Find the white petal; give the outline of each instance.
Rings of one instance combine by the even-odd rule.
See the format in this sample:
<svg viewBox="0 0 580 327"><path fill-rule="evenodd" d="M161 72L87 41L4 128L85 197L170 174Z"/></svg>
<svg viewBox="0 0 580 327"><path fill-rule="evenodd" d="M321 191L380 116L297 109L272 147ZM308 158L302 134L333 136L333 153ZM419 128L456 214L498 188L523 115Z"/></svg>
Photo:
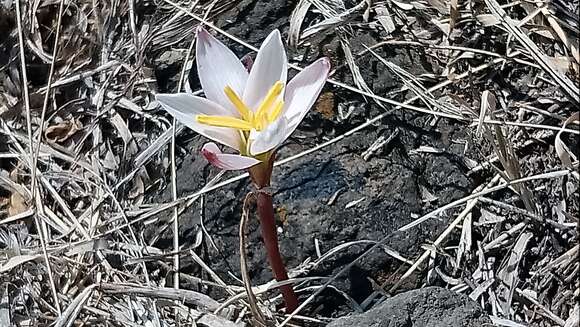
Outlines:
<svg viewBox="0 0 580 327"><path fill-rule="evenodd" d="M310 65L298 74L288 83L285 94L285 107L283 113L288 122L285 138L289 137L303 119L316 100L322 89L328 76L330 69L330 63L328 58L321 58Z"/></svg>
<svg viewBox="0 0 580 327"><path fill-rule="evenodd" d="M243 98L245 103L251 108L255 110L273 85L278 81L280 81L285 84L287 79L287 59L285 50L282 42L280 32L274 29L262 44L259 50L255 61L253 64L244 92Z"/></svg>
<svg viewBox="0 0 580 327"><path fill-rule="evenodd" d="M223 91L226 86L230 86L240 97L244 91L248 77L248 73L244 66L233 52L203 28L199 28L197 33L196 56L197 68L200 81L206 97L211 100L227 108L235 109Z"/></svg>
<svg viewBox="0 0 580 327"><path fill-rule="evenodd" d="M269 125L263 130L259 132L252 133L250 136L251 143L250 148L250 154L255 155L261 154L271 150L277 147L282 144L285 139L286 131L288 127L288 122L284 116L282 116L276 120L276 121Z"/></svg>
<svg viewBox="0 0 580 327"><path fill-rule="evenodd" d="M163 108L180 122L196 132L208 138L237 150L239 150L241 141L239 131L230 128L214 127L198 123L194 117L199 114L210 115L220 115L225 116L230 115L230 111L207 99L199 97L186 93L178 93L176 94L157 94L156 99L162 106Z"/></svg>
<svg viewBox="0 0 580 327"><path fill-rule="evenodd" d="M215 143L206 143L201 150L202 154L212 165L224 170L236 170L245 169L257 164L261 162L255 158L232 154L224 154L218 147Z"/></svg>
<svg viewBox="0 0 580 327"><path fill-rule="evenodd" d="M186 93L193 94L194 92L189 82L189 78L187 78L185 82L185 86L184 86Z"/></svg>

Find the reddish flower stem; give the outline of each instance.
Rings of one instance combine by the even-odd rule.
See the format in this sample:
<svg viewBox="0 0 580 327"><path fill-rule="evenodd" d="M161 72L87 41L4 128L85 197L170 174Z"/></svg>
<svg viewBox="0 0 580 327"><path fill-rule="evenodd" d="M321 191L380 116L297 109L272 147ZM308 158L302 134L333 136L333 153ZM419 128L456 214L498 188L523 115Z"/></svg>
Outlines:
<svg viewBox="0 0 580 327"><path fill-rule="evenodd" d="M275 214L273 205L272 196L267 190L269 186L275 154L270 152L259 165L254 166L249 169L249 173L254 184L257 189L257 194L256 198L258 215L260 220L261 232L268 259L275 278L278 282L288 280L287 272L279 250L276 225L275 220ZM279 287L285 302L286 309L286 313L292 313L298 306L298 299L291 284Z"/></svg>
<svg viewBox="0 0 580 327"><path fill-rule="evenodd" d="M278 281L284 281L288 279L287 272L279 251L277 234L272 197L269 193L259 190L257 193L257 209L260 220L261 231L265 246L268 259L275 278ZM286 313L292 313L298 306L298 299L293 289L292 285L284 285L279 287L284 299L286 308Z"/></svg>

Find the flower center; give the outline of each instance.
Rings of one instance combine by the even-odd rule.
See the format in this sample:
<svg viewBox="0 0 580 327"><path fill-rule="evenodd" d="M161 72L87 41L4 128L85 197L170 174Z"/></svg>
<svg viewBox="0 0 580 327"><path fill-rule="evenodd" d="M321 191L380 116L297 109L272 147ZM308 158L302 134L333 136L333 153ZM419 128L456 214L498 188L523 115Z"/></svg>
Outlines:
<svg viewBox="0 0 580 327"><path fill-rule="evenodd" d="M200 115L196 115L196 121L202 124L219 127L224 127L233 128L245 132L250 131L254 129L260 131L264 129L278 118L282 111L284 102L277 98L281 93L284 86L281 81L277 81L270 89L265 97L254 113L243 101L237 93L229 86L225 87L224 92L236 109L240 114L240 118L228 116Z"/></svg>

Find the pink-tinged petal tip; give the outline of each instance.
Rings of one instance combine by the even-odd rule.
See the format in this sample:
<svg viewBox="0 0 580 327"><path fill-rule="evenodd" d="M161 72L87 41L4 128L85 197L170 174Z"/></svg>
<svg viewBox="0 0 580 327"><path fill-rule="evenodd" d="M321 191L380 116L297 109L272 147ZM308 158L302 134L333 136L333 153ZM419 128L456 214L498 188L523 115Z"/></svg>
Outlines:
<svg viewBox="0 0 580 327"><path fill-rule="evenodd" d="M296 128L316 101L327 79L330 69L330 60L324 56L305 68L300 72L288 83L285 94L285 109L283 114L288 121L288 127L284 138L287 138Z"/></svg>
<svg viewBox="0 0 580 327"><path fill-rule="evenodd" d="M331 65L330 60L328 57L323 57L319 59L322 66L323 65L327 70L327 74L330 69Z"/></svg>
<svg viewBox="0 0 580 327"><path fill-rule="evenodd" d="M196 29L196 38L202 38L203 40L204 41L208 39L209 33L203 26L198 26Z"/></svg>
<svg viewBox="0 0 580 327"><path fill-rule="evenodd" d="M208 162L214 166L221 169L226 170L240 170L245 169L260 163L260 161L254 158L240 155L222 153L222 152L216 144L211 142L205 144L202 148L201 152Z"/></svg>

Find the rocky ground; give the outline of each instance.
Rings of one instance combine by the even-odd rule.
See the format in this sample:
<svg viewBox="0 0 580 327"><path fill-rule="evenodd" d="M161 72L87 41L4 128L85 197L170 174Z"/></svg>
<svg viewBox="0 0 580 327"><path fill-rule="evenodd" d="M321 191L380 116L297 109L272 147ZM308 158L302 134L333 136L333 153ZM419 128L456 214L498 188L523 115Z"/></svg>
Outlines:
<svg viewBox="0 0 580 327"><path fill-rule="evenodd" d="M575 326L579 318L577 221L580 211L578 160L577 98L568 93L578 81L578 29L578 1L552 1L543 9L535 3L500 3L536 48L518 38L505 22L493 15L495 1L351 1L347 0L152 1L101 2L79 0L58 18L58 1L20 2L23 22L17 20L16 2L0 3L0 43L0 326L145 325L256 326L241 283L239 225L245 196L254 189L247 178L238 179L197 196L220 173L198 153L206 139L184 128L177 128L174 154L171 150L171 121L155 100L155 93L177 91L184 65L186 79L193 90L200 90L194 58L188 56L195 29L206 16L209 30L240 57L256 55L243 42L257 48L273 28L281 30L291 64L303 67L325 55L332 63L332 75L315 106L293 135L277 152L278 161L303 154L274 168L272 186L282 255L306 306L293 321L299 325L419 327L467 326ZM251 284L259 291L272 280L261 239L257 217L251 215L246 251ZM280 322L286 318L276 289L258 294L257 302L268 318ZM174 252L173 208L179 209L178 252ZM32 169L30 140L40 145L38 164ZM179 257L180 290L174 289L174 258ZM50 94L44 102L51 66L55 65ZM220 180L236 177L241 172L228 172ZM171 162L176 162L175 179L171 177ZM31 176L36 174L40 182L31 185ZM416 107L400 109L404 101ZM430 218L406 228L428 214ZM175 181L177 199L171 193Z"/></svg>
<svg viewBox="0 0 580 327"><path fill-rule="evenodd" d="M465 296L442 288L432 287L428 287L420 289L409 291L393 297L378 305L372 310L365 313L338 319L328 325L328 327L345 327L349 326L358 327L374 326L379 327L399 326L404 327L417 327L421 326L438 327L458 326L463 327L475 327L491 325L491 321L479 305Z"/></svg>

